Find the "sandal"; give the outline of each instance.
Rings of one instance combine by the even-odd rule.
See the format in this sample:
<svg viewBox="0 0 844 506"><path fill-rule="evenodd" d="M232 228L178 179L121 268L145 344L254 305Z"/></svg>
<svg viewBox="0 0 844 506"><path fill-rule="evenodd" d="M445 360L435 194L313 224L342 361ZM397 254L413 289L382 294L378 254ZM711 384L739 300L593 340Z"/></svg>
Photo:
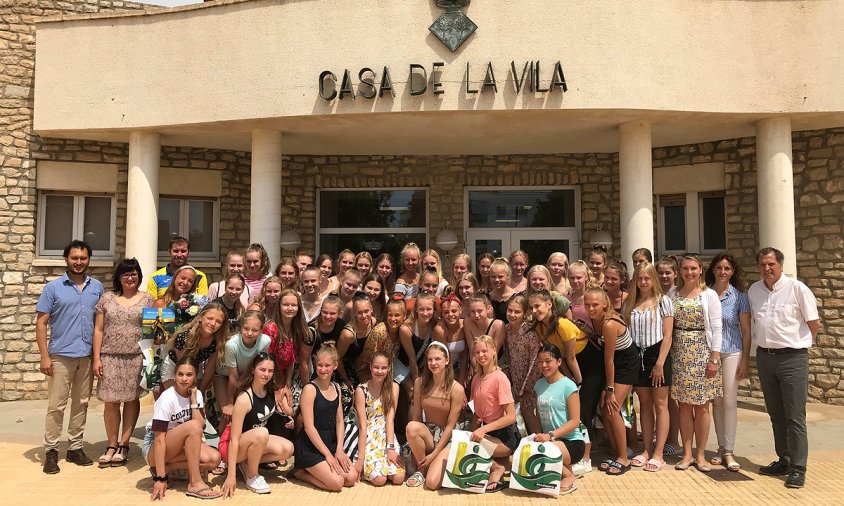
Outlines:
<svg viewBox="0 0 844 506"><path fill-rule="evenodd" d="M189 497L201 499L216 499L222 496L222 493L209 487L206 487L196 491L186 491L185 495ZM211 492L211 494L202 494L206 492Z"/></svg>
<svg viewBox="0 0 844 506"><path fill-rule="evenodd" d="M117 450L113 455L110 462L110 467L117 467L125 465L128 460L129 450L128 445L118 445Z"/></svg>
<svg viewBox="0 0 844 506"><path fill-rule="evenodd" d="M663 455L666 456L674 456L679 454L680 450L672 445L670 444L665 444L664 446Z"/></svg>
<svg viewBox="0 0 844 506"><path fill-rule="evenodd" d="M493 482L490 482L487 484L486 493L495 493L508 488L508 483L503 481L497 481ZM494 485L491 489L489 485Z"/></svg>
<svg viewBox="0 0 844 506"><path fill-rule="evenodd" d="M665 463L664 461L658 460L652 457L643 467L644 470L650 472L657 472L661 470Z"/></svg>
<svg viewBox="0 0 844 506"><path fill-rule="evenodd" d="M717 454L710 459L710 464L715 465L722 465L724 462L725 449L723 447L719 447Z"/></svg>
<svg viewBox="0 0 844 506"><path fill-rule="evenodd" d="M599 471L606 472L609 467L614 461L613 459L605 459L599 464L598 469Z"/></svg>
<svg viewBox="0 0 844 506"><path fill-rule="evenodd" d="M424 484L425 480L425 476L419 471L417 471L409 478L408 478L405 484L409 487L418 487Z"/></svg>
<svg viewBox="0 0 844 506"><path fill-rule="evenodd" d="M637 455L631 459L630 465L634 466L635 467L643 467L648 461L648 459L645 453L644 453Z"/></svg>
<svg viewBox="0 0 844 506"><path fill-rule="evenodd" d="M609 466L606 472L607 475L614 476L620 476L624 474L631 469L631 464L626 465L626 466L617 461L613 461Z"/></svg>
<svg viewBox="0 0 844 506"><path fill-rule="evenodd" d="M578 489L577 485L573 482L571 485L565 488L561 488L560 491L559 495L566 495L570 494Z"/></svg>
<svg viewBox="0 0 844 506"><path fill-rule="evenodd" d="M729 452L724 452L722 458L723 456L723 464L728 470L733 472L737 472L741 469L741 465L734 459L733 453Z"/></svg>
<svg viewBox="0 0 844 506"><path fill-rule="evenodd" d="M106 468L111 466L112 459L118 450L118 446L107 446L106 451L98 459L98 468ZM114 451L110 454L108 452L113 450Z"/></svg>

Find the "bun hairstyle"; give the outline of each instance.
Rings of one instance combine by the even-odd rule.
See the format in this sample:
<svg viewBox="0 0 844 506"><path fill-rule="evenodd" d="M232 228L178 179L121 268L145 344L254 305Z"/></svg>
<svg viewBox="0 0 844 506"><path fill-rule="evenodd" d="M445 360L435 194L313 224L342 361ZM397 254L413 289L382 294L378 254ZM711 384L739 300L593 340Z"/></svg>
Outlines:
<svg viewBox="0 0 844 506"><path fill-rule="evenodd" d="M258 243L253 243L246 249L246 254L253 253L259 253L260 257L260 265L261 263L260 271L263 278L269 274L270 266L270 262L268 254L262 244Z"/></svg>
<svg viewBox="0 0 844 506"><path fill-rule="evenodd" d="M259 322L262 330L267 321L266 317L264 313L256 310L251 311L247 311L240 317L240 321L241 327L247 320L252 319L257 319Z"/></svg>
<svg viewBox="0 0 844 506"><path fill-rule="evenodd" d="M333 360L335 364L339 362L339 356L336 345L336 341L328 340L321 343L320 348L317 350L315 359L317 359L321 356L327 355L331 359Z"/></svg>
<svg viewBox="0 0 844 506"><path fill-rule="evenodd" d="M512 272L508 260L504 258L500 257L494 260L490 268L490 273L494 269L505 269L508 278Z"/></svg>
<svg viewBox="0 0 844 506"><path fill-rule="evenodd" d="M342 312L343 307L344 305L341 299L335 294L330 294L326 296L321 305L322 308L327 304L333 304L336 306L338 313Z"/></svg>
<svg viewBox="0 0 844 506"><path fill-rule="evenodd" d="M483 303L485 307L491 307L491 303L488 297L484 293L476 292L467 299L468 304L476 303L478 302Z"/></svg>
<svg viewBox="0 0 844 506"><path fill-rule="evenodd" d="M521 250L515 250L510 254L509 259L509 263L512 263L513 261L516 257L522 257L525 261L525 265L530 265L529 258L528 254L525 251Z"/></svg>
<svg viewBox="0 0 844 506"><path fill-rule="evenodd" d="M653 257L651 251L647 248L638 248L632 253L631 257L641 256L645 258L648 263L653 263Z"/></svg>

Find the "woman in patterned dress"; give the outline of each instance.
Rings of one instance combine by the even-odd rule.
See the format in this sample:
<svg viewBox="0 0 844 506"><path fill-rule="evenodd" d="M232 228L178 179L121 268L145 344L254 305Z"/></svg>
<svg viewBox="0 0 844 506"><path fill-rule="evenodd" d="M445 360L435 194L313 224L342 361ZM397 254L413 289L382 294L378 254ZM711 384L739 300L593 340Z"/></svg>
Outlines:
<svg viewBox="0 0 844 506"><path fill-rule="evenodd" d="M98 377L97 398L104 402L104 419L108 441L106 452L97 460L100 467L106 467L124 465L128 457L128 443L137 421L140 409L139 397L143 390L139 387L142 362L142 355L138 343L143 308L153 306L154 298L147 293L139 291L142 275L141 267L135 258L123 260L116 268L113 275L113 292L106 292L97 304L93 345L94 373ZM121 402L123 407L121 428Z"/></svg>
<svg viewBox="0 0 844 506"><path fill-rule="evenodd" d="M533 325L527 322L526 318L529 314L528 299L523 295L517 294L510 301L507 307L508 322L505 326L507 333L505 342L510 362L510 377L516 402L519 403L527 434L538 434L541 430L537 409L537 397L533 387L541 375L536 359L542 344L539 338L533 329Z"/></svg>
<svg viewBox="0 0 844 506"><path fill-rule="evenodd" d="M360 430L358 442L358 458L355 464L356 470L365 479L376 486L384 486L388 480L394 484L403 484L405 471L399 459L398 446L395 434L394 423L399 392L399 385L392 381L392 357L382 351L376 351L370 363L370 380L358 386L355 392L355 406Z"/></svg>
<svg viewBox="0 0 844 506"><path fill-rule="evenodd" d="M700 472L709 472L710 468L705 456L705 446L708 438L711 418L709 404L714 398L723 395L722 382L720 371L720 356L722 336L722 314L720 301L716 292L706 287L703 275L704 267L697 256L687 254L682 257L680 265L681 280L672 300L675 310L674 328L672 348L673 372L671 395L680 405L680 429L684 455L674 468L684 470L693 464ZM692 453L692 438L697 441L696 454Z"/></svg>

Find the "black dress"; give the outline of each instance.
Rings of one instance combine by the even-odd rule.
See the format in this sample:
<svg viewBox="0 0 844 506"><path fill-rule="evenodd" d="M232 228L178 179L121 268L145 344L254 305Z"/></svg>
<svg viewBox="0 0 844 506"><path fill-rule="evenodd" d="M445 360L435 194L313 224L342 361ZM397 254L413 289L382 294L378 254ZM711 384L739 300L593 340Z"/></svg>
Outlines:
<svg viewBox="0 0 844 506"><path fill-rule="evenodd" d="M321 439L331 454L335 453L337 449L336 417L340 396L338 385L331 383L337 395L334 400L330 401L325 398L316 384L311 382L316 390L316 395L313 408L313 423ZM304 428L298 432L294 446L294 468L299 469L307 469L325 461L325 457L317 450Z"/></svg>

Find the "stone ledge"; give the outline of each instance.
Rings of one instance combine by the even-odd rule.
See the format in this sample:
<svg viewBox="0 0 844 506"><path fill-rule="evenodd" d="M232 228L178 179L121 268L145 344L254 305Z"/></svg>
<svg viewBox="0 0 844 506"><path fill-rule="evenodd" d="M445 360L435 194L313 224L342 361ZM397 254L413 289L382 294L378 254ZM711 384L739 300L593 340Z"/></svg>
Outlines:
<svg viewBox="0 0 844 506"><path fill-rule="evenodd" d="M60 258L45 258L43 257L34 259L31 264L34 267L65 267L66 263L64 259ZM90 262L89 267L113 267L115 262L114 260L98 259L92 259Z"/></svg>

